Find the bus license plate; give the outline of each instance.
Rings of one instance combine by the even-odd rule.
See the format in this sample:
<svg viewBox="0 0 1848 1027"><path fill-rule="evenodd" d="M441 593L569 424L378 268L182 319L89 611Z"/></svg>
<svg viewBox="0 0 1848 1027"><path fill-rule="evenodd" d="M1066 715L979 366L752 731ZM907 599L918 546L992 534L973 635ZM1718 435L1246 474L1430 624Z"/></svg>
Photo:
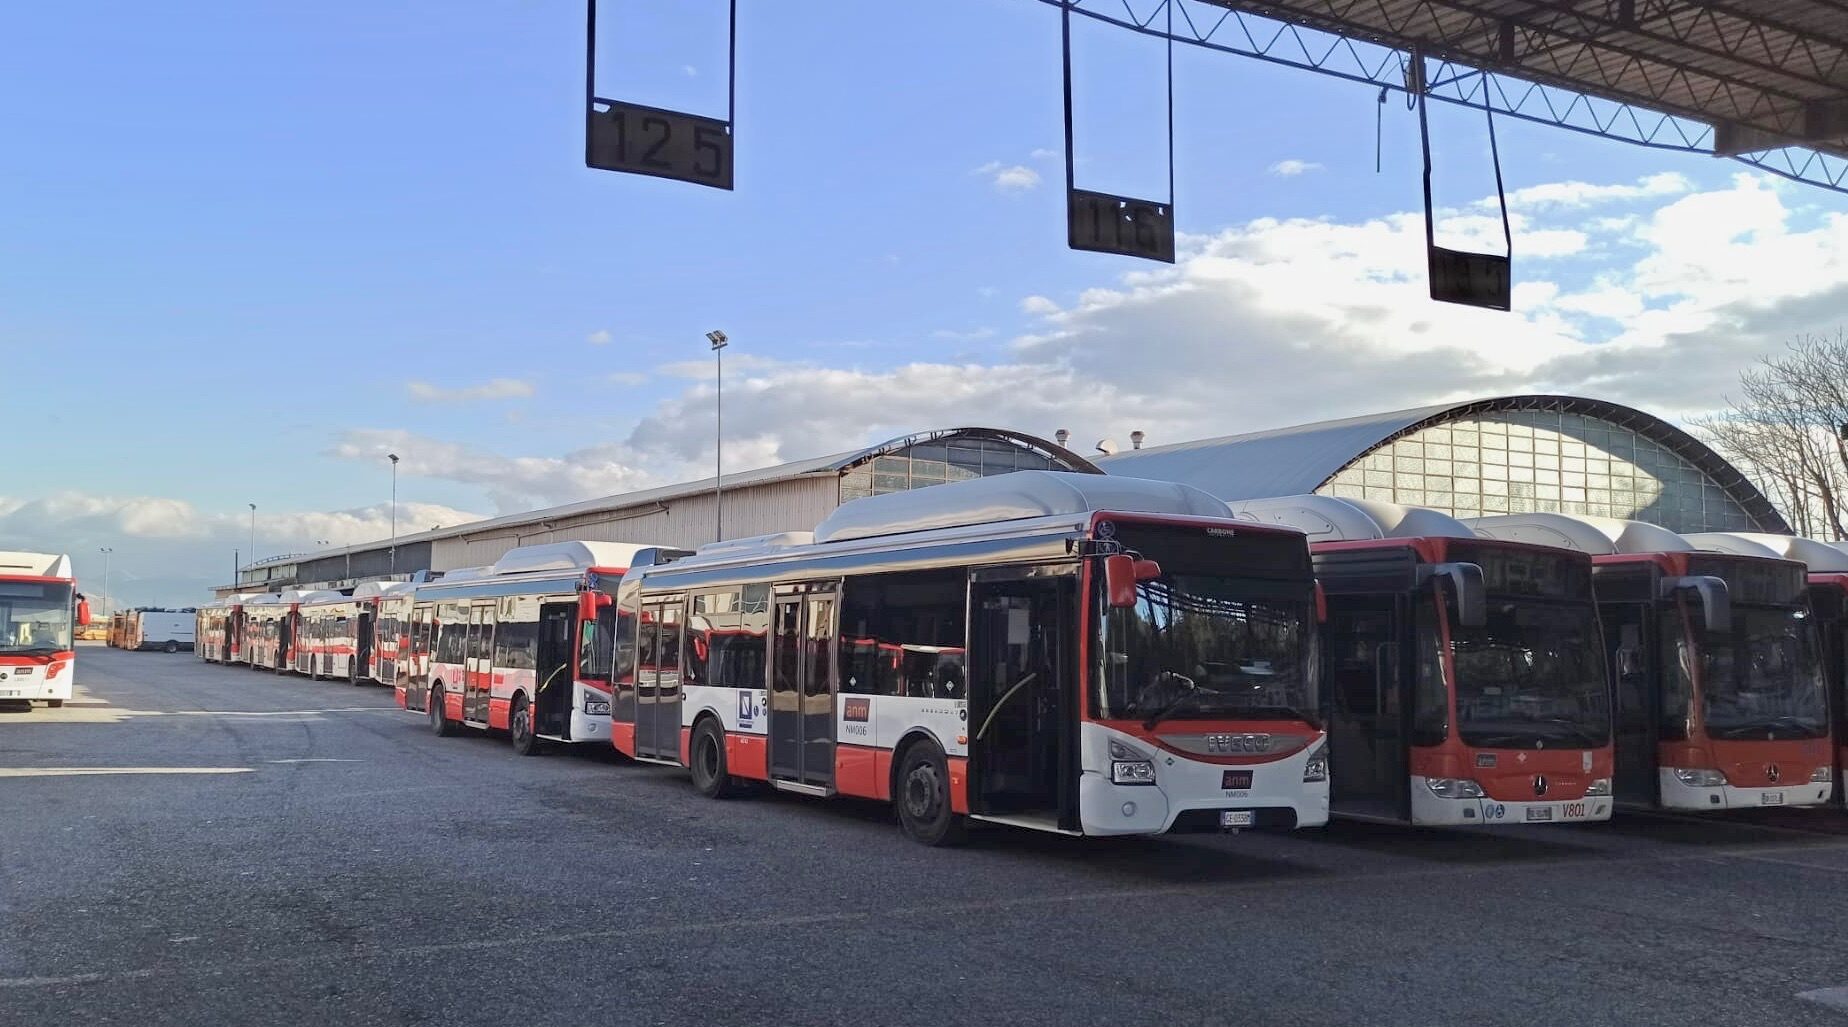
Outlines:
<svg viewBox="0 0 1848 1027"><path fill-rule="evenodd" d="M1763 792L1761 795L1761 804L1766 805L1780 805L1784 804L1784 793L1780 792Z"/></svg>
<svg viewBox="0 0 1848 1027"><path fill-rule="evenodd" d="M17 689L0 689L0 698L18 697L23 694L21 690Z"/></svg>
<svg viewBox="0 0 1848 1027"><path fill-rule="evenodd" d="M1222 811L1220 817L1220 824L1221 828L1248 827L1253 825L1255 821L1255 811Z"/></svg>
<svg viewBox="0 0 1848 1027"><path fill-rule="evenodd" d="M1550 807L1530 807L1526 810L1525 819L1530 822L1537 822L1552 821L1554 817L1554 809Z"/></svg>

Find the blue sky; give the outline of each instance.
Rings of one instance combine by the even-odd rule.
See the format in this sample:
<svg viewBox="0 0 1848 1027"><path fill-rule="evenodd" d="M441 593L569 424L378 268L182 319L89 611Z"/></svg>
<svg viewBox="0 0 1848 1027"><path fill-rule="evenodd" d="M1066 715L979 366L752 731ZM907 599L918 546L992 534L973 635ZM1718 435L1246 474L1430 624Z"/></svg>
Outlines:
<svg viewBox="0 0 1848 1027"><path fill-rule="evenodd" d="M0 545L48 545L86 556L112 540L144 603L224 577L184 569L236 543L248 501L259 504L262 553L367 537L388 488L384 449L405 453L400 495L424 519L493 513L692 474L710 460L704 330L725 328L741 436L727 454L743 465L843 448L892 429L1003 419L1024 430L1208 432L1264 427L1286 414L1232 399L1165 402L1161 375L1238 384L1304 338L1365 351L1386 331L1451 333L1457 347L1521 346L1568 363L1636 333L1628 321L1556 299L1639 289L1638 270L1686 238L1635 226L1698 197L1761 217L1735 234L1799 234L1835 260L1843 197L1797 187L1737 183L1740 166L1503 121L1501 147L1510 190L1579 181L1636 194L1530 205L1523 230L1572 234L1515 239L1528 311L1499 321L1435 311L1396 321L1369 299L1301 334L1275 291L1237 267L1297 267L1264 247L1306 245L1304 307L1391 279L1393 298L1422 291L1369 245L1399 246L1419 198L1415 121L1396 96L1387 107L1385 173L1375 175L1373 90L1222 54L1177 48L1177 216L1196 259L1174 272L1063 247L1057 10L1031 0L954 0L904 5L825 0L740 5L736 193L592 171L581 164L582 5L563 2L228 4L179 1L163 5L16 5L0 16L11 49L0 87L12 100L0 166L0 349L13 382L8 421L48 427L10 455L0 491ZM1155 195L1163 189L1160 46L1079 20L1080 185ZM602 94L714 114L724 111L724 4L609 2ZM1481 372L1290 398L1298 421L1431 400L1463 388L1616 382L1614 398L1651 402L1616 373L1469 353ZM1479 116L1443 109L1433 121L1445 167L1438 192L1479 233L1490 180ZM1809 320L1750 310L1761 338L1841 316L1826 283L1788 298ZM1204 350L1186 348L1201 289L1247 298ZM1730 270L1665 267L1645 307L1685 308L1690 283ZM1686 410L1706 407L1749 354L1720 349ZM1000 407L956 388L974 378L1037 402ZM892 415L814 416L833 397ZM1631 349L1691 328L1687 312ZM1747 313L1694 310L1722 329ZM1391 367L1422 364L1387 346Z"/></svg>

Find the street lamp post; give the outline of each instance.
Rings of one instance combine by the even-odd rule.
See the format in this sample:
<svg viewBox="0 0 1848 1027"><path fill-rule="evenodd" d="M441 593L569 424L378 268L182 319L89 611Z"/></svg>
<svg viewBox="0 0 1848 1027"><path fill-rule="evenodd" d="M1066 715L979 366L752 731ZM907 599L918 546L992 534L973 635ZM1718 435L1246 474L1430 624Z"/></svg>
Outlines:
<svg viewBox="0 0 1848 1027"><path fill-rule="evenodd" d="M389 549L389 574L395 577L396 537L396 483L397 471L400 458L397 454L392 453L387 455L391 465L391 502L390 506L391 530L391 543Z"/></svg>
<svg viewBox="0 0 1848 1027"><path fill-rule="evenodd" d="M110 556L113 552L112 547L100 547L99 551L104 556L104 587L103 591L104 605L103 614L108 615L112 610L112 599L110 585Z"/></svg>
<svg viewBox="0 0 1848 1027"><path fill-rule="evenodd" d="M250 512L250 547L252 554L252 559L253 565L256 561L255 552L255 542L256 504L250 502L248 505Z"/></svg>
<svg viewBox="0 0 1848 1027"><path fill-rule="evenodd" d="M728 343L728 338L722 330L715 330L705 333L715 358L715 540L722 541L724 537L723 526L722 459L722 352Z"/></svg>

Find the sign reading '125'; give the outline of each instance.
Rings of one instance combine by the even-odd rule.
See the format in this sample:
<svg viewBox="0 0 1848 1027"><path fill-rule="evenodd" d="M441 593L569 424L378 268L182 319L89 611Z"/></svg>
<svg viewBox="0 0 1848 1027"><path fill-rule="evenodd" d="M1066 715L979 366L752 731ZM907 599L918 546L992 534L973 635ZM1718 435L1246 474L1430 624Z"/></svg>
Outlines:
<svg viewBox="0 0 1848 1027"><path fill-rule="evenodd" d="M661 177L728 190L733 189L733 144L728 122L662 109L598 99L597 103L608 105L607 109L588 112L586 162L591 168Z"/></svg>

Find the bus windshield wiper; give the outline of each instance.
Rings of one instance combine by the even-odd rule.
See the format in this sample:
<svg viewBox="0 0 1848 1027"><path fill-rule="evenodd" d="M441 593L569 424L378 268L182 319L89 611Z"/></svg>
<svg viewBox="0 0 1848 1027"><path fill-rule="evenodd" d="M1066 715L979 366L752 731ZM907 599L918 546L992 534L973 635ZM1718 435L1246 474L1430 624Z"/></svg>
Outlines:
<svg viewBox="0 0 1848 1027"><path fill-rule="evenodd" d="M11 655L54 655L62 650L56 646L44 645L35 645L24 647L8 647L0 648L0 654Z"/></svg>
<svg viewBox="0 0 1848 1027"><path fill-rule="evenodd" d="M1161 677L1182 683L1184 690L1181 694L1157 709L1146 718L1143 723L1144 730L1153 730L1159 723L1179 710L1183 705L1199 696L1203 692L1214 694L1224 694L1210 689L1203 689L1190 677L1170 671L1163 671Z"/></svg>

